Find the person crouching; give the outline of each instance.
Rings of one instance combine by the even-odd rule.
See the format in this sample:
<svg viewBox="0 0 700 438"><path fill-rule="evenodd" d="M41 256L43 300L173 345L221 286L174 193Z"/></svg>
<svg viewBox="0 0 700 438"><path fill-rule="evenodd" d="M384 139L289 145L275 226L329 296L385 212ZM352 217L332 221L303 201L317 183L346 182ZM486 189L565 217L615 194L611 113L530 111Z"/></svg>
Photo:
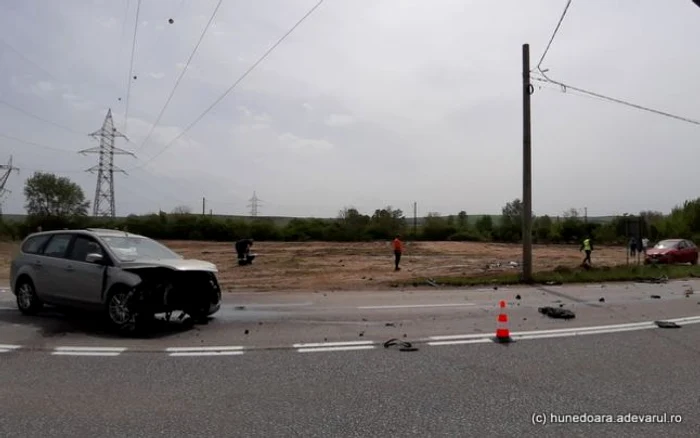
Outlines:
<svg viewBox="0 0 700 438"><path fill-rule="evenodd" d="M236 242L235 247L237 254L239 267L240 266L252 264L255 255L250 253L250 249L253 244L253 239L241 239Z"/></svg>

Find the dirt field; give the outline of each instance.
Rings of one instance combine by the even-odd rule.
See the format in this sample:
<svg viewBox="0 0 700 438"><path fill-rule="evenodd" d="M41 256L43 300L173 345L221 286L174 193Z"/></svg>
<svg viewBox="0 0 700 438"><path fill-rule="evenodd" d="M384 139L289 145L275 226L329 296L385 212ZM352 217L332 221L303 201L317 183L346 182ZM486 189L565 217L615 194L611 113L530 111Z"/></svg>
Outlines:
<svg viewBox="0 0 700 438"><path fill-rule="evenodd" d="M393 255L389 242L363 243L302 243L256 242L252 251L259 255L252 266L238 267L232 243L165 241L166 245L187 258L203 259L217 264L220 271L219 278L225 290L334 290L387 288L390 280L451 275L483 275L488 272L515 271L519 268L509 266L510 262L521 262L521 245L492 244L461 242L424 242L408 244L401 263L403 269L399 272L393 272ZM534 246L534 271L550 270L559 266L576 267L582 261L582 255L575 246ZM618 247L597 247L593 254L593 263L597 266L623 264L626 259L624 248ZM0 282L7 284L9 276L9 263L19 244L0 243Z"/></svg>

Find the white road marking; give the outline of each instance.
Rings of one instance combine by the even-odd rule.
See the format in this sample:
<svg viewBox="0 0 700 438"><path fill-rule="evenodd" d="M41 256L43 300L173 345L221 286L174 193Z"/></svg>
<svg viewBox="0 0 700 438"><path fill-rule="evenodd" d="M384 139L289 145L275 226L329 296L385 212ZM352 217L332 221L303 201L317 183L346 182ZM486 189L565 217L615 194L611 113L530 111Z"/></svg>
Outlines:
<svg viewBox="0 0 700 438"><path fill-rule="evenodd" d="M375 347L373 341L349 341L347 342L335 342L313 343L294 344L293 347L296 348L298 353L322 352L341 351L364 350L374 349Z"/></svg>
<svg viewBox="0 0 700 438"><path fill-rule="evenodd" d="M309 343L293 344L293 348L306 348L329 347L351 346L372 345L374 341L349 341L347 342L333 342L313 343Z"/></svg>
<svg viewBox="0 0 700 438"><path fill-rule="evenodd" d="M17 308L16 307L12 307L0 306L0 310L17 310Z"/></svg>
<svg viewBox="0 0 700 438"><path fill-rule="evenodd" d="M594 334L601 334L625 332L658 328L654 321L647 321L645 322L598 326L559 329L515 332L511 332L511 339L516 340L542 339L573 336L578 336ZM435 336L429 337L428 345L434 346L460 344L470 344L490 342L495 336L495 334L465 334L463 335L457 335ZM660 321L673 322L680 325L696 324L700 323L700 316L690 317L671 319L660 319Z"/></svg>
<svg viewBox="0 0 700 438"><path fill-rule="evenodd" d="M477 304L471 303L458 303L453 304L431 304L409 305L390 305L368 306L362 306L356 308L358 309L387 309L410 308L419 308L442 307L461 307L474 306Z"/></svg>
<svg viewBox="0 0 700 438"><path fill-rule="evenodd" d="M118 356L128 349L121 347L81 347L63 346L61 347L56 347L51 354L61 356L98 356L109 357Z"/></svg>
<svg viewBox="0 0 700 438"><path fill-rule="evenodd" d="M88 351L54 351L50 354L57 356L88 356L111 357L118 356L122 353L118 352L110 352Z"/></svg>
<svg viewBox="0 0 700 438"><path fill-rule="evenodd" d="M244 354L244 346L204 346L202 347L171 347L166 349L170 357L185 357L208 356L225 356L240 355Z"/></svg>
<svg viewBox="0 0 700 438"><path fill-rule="evenodd" d="M541 339L562 337L579 336L597 334L604 334L634 331L653 329L657 327L654 325L647 325L649 326L625 327L615 329L593 330L585 330L570 332L535 334L525 335L511 334L511 338L514 340L529 339Z"/></svg>
<svg viewBox="0 0 700 438"><path fill-rule="evenodd" d="M187 352L178 352L170 353L169 356L174 357L190 357L213 356L224 356L241 355L245 353L242 351L189 351Z"/></svg>
<svg viewBox="0 0 700 438"><path fill-rule="evenodd" d="M18 345L4 344L0 344L0 353L8 353L18 349L22 347Z"/></svg>
<svg viewBox="0 0 700 438"><path fill-rule="evenodd" d="M242 346L202 346L200 347L171 347L166 349L167 352L184 352L207 351L240 351L245 348Z"/></svg>
<svg viewBox="0 0 700 438"><path fill-rule="evenodd" d="M428 342L427 344L430 346L453 345L466 344L489 343L493 341L489 338L484 337L477 339L466 339L460 340L442 341Z"/></svg>
<svg viewBox="0 0 700 438"><path fill-rule="evenodd" d="M243 307L246 309L239 309L242 310L252 309L259 308L267 308L269 307L274 308L297 307L312 306L314 302L304 302L300 303L282 303L274 304L276 303L269 304L265 303L255 304L256 303L248 304L232 305L234 308L239 307Z"/></svg>
<svg viewBox="0 0 700 438"><path fill-rule="evenodd" d="M362 350L366 350L373 349L376 347L373 345L359 345L355 346L351 346L329 347L305 348L301 348L297 349L299 353L322 352L343 351Z"/></svg>
<svg viewBox="0 0 700 438"><path fill-rule="evenodd" d="M482 334L473 334L455 335L433 336L427 338L433 341L443 341L454 340L469 339L488 338L494 336L493 334L480 333Z"/></svg>

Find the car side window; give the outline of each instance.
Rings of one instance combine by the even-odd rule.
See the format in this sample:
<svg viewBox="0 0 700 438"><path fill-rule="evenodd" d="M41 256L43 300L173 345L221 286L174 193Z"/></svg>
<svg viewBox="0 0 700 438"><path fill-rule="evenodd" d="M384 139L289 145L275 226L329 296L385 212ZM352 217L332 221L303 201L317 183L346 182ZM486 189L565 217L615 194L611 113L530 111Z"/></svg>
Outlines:
<svg viewBox="0 0 700 438"><path fill-rule="evenodd" d="M92 238L85 236L77 236L74 242L71 250L67 257L72 260L85 262L88 254L92 254L94 253L102 255L104 258L104 253L100 245Z"/></svg>
<svg viewBox="0 0 700 438"><path fill-rule="evenodd" d="M42 248L49 239L50 239L51 235L37 235L39 236L30 237L25 241L21 248L21 251L26 254L39 254Z"/></svg>
<svg viewBox="0 0 700 438"><path fill-rule="evenodd" d="M681 250L688 248L685 242L686 241L680 241L678 245L678 249Z"/></svg>
<svg viewBox="0 0 700 438"><path fill-rule="evenodd" d="M64 257L69 244L73 236L69 234L55 234L48 243L45 248L43 252L44 256L54 257L58 257L60 258Z"/></svg>

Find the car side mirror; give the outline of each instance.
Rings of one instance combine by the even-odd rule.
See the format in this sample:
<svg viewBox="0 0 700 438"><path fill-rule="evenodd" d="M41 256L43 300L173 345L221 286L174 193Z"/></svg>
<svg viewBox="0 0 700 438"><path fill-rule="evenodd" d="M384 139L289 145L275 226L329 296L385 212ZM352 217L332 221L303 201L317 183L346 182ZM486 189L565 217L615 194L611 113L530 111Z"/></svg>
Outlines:
<svg viewBox="0 0 700 438"><path fill-rule="evenodd" d="M97 253L91 253L86 256L86 262L91 263L98 264L102 264L103 260L104 260L102 255Z"/></svg>

